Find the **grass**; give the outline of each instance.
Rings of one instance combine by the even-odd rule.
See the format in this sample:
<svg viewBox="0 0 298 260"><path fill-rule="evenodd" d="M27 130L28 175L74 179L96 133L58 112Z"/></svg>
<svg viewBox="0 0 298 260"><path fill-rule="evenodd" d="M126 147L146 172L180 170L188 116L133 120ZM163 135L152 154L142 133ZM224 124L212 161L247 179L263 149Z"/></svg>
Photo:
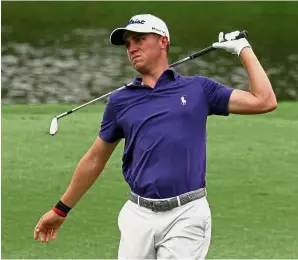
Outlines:
<svg viewBox="0 0 298 260"><path fill-rule="evenodd" d="M58 136L53 137L48 134L49 125L52 117L74 107L70 105L12 105L2 106L2 258L40 258L68 258L84 259L97 258L116 258L119 238L117 223L118 212L127 198L129 189L122 176L121 169L122 143L116 150L98 181L74 209L62 227L56 241L48 244L41 244L33 239L33 229L41 215L54 205L66 188L79 160L93 142L99 129L103 108L100 103L85 108L61 120ZM213 236L208 258L298 258L297 186L298 178L298 139L297 135L298 123L298 103L281 103L276 111L268 115L250 116L210 117L208 121L208 196L213 216Z"/></svg>

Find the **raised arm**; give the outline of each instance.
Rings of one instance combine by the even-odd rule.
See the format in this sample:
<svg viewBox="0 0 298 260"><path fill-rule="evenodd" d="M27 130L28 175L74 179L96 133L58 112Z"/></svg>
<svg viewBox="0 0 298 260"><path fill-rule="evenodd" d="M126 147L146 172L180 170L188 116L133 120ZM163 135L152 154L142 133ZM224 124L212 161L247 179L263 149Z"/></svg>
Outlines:
<svg viewBox="0 0 298 260"><path fill-rule="evenodd" d="M228 41L224 42L220 42L223 38L219 35L219 42L212 45L216 48L221 48L239 56L248 75L249 85L250 91L246 91L235 89L232 93L228 105L228 112L236 114L260 114L269 112L275 110L277 107L277 100L269 79L267 75L255 54L251 48L247 40L244 38L237 40L231 40L237 36L238 31L231 33L232 37L230 37Z"/></svg>

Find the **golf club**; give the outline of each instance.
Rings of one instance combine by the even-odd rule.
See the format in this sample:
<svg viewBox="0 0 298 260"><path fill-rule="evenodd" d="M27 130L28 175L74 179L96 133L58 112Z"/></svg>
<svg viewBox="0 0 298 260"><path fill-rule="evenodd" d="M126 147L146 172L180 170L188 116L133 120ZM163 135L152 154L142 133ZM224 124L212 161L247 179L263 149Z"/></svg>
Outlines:
<svg viewBox="0 0 298 260"><path fill-rule="evenodd" d="M51 135L55 135L58 131L58 120L63 117L72 113L86 106L104 98L110 95L113 91L111 91L112 92L110 92L92 100L86 103L72 109L56 116L52 119L50 127L50 131L49 131ZM209 45L209 47L208 47L193 54L170 65L170 67L174 67L183 63L189 60L196 58L213 51L217 49ZM238 39L243 38L247 38L248 35L246 30L244 30L240 32L240 34L235 38ZM115 90L114 91L117 91L126 87L126 85L123 86Z"/></svg>

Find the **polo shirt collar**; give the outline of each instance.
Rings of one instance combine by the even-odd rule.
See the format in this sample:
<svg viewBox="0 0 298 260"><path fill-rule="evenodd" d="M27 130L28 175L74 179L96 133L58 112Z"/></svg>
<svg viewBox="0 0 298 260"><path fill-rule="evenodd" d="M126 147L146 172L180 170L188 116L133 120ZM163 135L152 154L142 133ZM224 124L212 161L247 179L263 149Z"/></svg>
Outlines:
<svg viewBox="0 0 298 260"><path fill-rule="evenodd" d="M179 75L175 70L174 68L170 67L167 69L161 74L160 78L163 77L167 77L171 79L172 80L177 80L179 76ZM135 77L131 84L127 84L128 87L140 87L142 86L141 82L142 84L142 78L138 77Z"/></svg>

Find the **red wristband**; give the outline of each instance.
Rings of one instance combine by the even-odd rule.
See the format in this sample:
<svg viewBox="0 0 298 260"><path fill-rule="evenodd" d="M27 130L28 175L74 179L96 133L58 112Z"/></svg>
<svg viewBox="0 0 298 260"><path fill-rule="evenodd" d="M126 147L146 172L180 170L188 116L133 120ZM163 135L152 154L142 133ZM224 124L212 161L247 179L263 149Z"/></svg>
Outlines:
<svg viewBox="0 0 298 260"><path fill-rule="evenodd" d="M60 210L55 207L53 207L52 210L57 214L62 217L66 217L67 215L68 214Z"/></svg>

